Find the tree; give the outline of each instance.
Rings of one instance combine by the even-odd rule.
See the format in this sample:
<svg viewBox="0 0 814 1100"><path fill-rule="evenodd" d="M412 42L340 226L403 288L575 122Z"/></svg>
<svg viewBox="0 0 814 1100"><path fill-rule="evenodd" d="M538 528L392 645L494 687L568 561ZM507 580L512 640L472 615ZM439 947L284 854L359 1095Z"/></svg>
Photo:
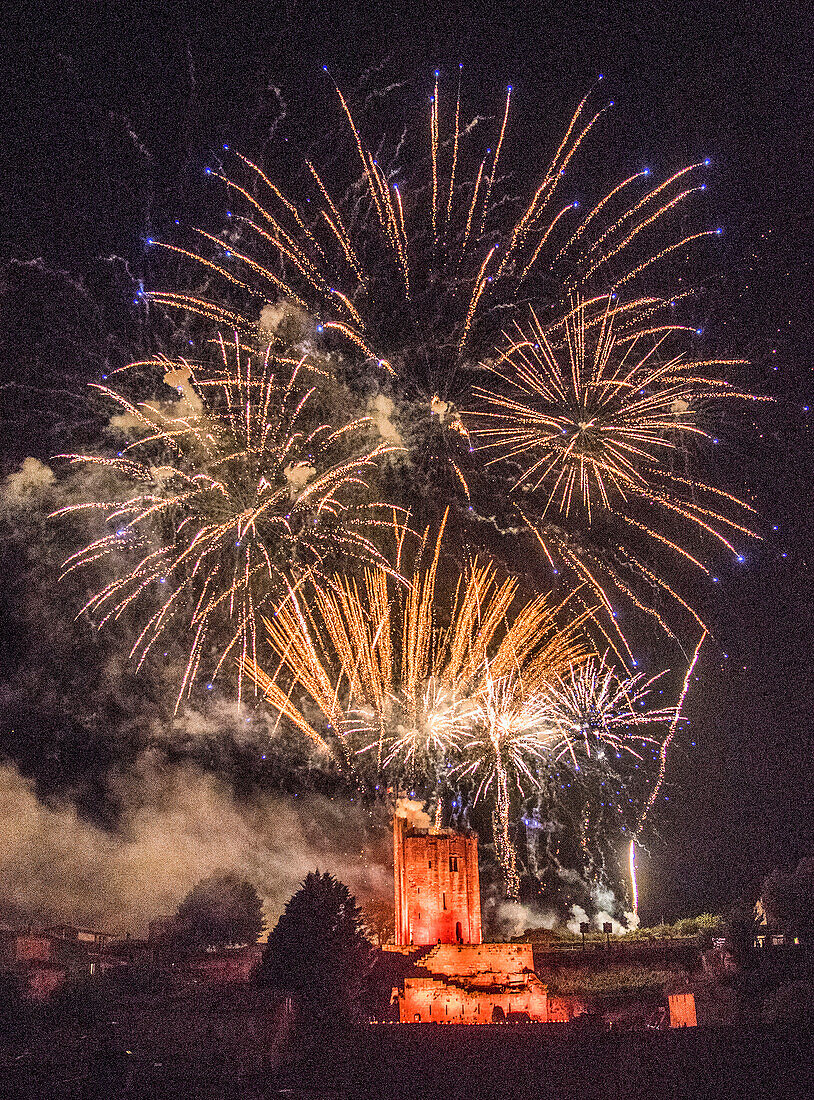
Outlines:
<svg viewBox="0 0 814 1100"><path fill-rule="evenodd" d="M755 935L759 928L753 905L747 900L739 899L722 918L723 932L728 950L738 970L754 968L755 962L755 953L753 949Z"/></svg>
<svg viewBox="0 0 814 1100"><path fill-rule="evenodd" d="M329 1030L365 1018L370 977L375 953L364 933L364 920L360 909L348 888L329 874L316 871L308 874L298 890L288 902L278 923L270 935L259 974L259 981L293 998L301 1015Z"/></svg>
<svg viewBox="0 0 814 1100"><path fill-rule="evenodd" d="M768 924L791 934L809 937L814 931L814 858L802 859L793 872L789 874L776 869L764 880L760 902L765 913Z"/></svg>
<svg viewBox="0 0 814 1100"><path fill-rule="evenodd" d="M177 910L177 940L187 946L200 948L255 944L265 927L262 900L253 885L233 872L216 872L212 876L197 883L182 902Z"/></svg>

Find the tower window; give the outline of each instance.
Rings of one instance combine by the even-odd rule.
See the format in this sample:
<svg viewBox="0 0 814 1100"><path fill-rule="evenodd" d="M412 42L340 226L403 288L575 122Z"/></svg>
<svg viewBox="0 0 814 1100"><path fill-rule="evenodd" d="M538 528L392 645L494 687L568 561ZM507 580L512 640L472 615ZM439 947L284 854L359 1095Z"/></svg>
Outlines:
<svg viewBox="0 0 814 1100"><path fill-rule="evenodd" d="M458 856L449 856L449 868L450 872L458 872Z"/></svg>
<svg viewBox="0 0 814 1100"><path fill-rule="evenodd" d="M442 893L442 906L443 910L447 910L446 897L446 892Z"/></svg>
<svg viewBox="0 0 814 1100"><path fill-rule="evenodd" d="M432 862L431 858L428 862L428 865L429 869L432 869Z"/></svg>

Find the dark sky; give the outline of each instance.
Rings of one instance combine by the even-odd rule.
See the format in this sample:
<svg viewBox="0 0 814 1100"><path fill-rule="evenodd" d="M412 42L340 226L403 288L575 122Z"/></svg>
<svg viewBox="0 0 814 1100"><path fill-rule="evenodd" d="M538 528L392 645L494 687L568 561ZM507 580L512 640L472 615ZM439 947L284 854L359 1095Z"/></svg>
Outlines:
<svg viewBox="0 0 814 1100"><path fill-rule="evenodd" d="M751 359L751 385L777 398L756 435L734 441L721 462L755 497L773 535L739 570L723 573L714 643L704 652L686 710L693 723L674 756L670 777L676 783L660 819L661 839L641 865L649 915L720 907L776 865L787 866L814 850L812 831L812 643L810 507L813 493L811 431L804 407L814 403L812 371L812 57L814 21L805 3L496 3L257 2L252 4L200 3L67 5L59 12L20 3L5 15L3 189L11 205L2 225L2 264L42 257L49 266L84 275L116 254L138 278L145 268L144 237L164 231L179 214L191 221L205 197L201 172L213 150L225 140L262 151L279 89L301 126L321 125L330 90L320 69L327 63L340 83L352 85L369 66L385 64L380 82L398 78L463 66L473 92L496 101L507 82L514 86L517 124L528 142L556 134L576 101L602 71L619 110L608 155L622 165L672 167L709 156L712 215L725 229L708 311L711 340ZM47 459L47 439L10 427L4 440L9 465L31 450Z"/></svg>

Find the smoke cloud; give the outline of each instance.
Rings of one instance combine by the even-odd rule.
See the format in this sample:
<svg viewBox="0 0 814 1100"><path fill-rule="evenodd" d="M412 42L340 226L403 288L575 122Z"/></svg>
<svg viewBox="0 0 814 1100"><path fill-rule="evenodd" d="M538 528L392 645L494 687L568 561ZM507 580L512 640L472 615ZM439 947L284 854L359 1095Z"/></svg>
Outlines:
<svg viewBox="0 0 814 1100"><path fill-rule="evenodd" d="M6 905L6 916L19 921L64 922L116 932L144 933L151 917L172 912L194 883L220 869L234 870L252 882L264 899L268 924L272 928L289 897L310 870L328 870L348 885L361 903L392 896L392 876L386 830L376 828L366 810L320 796L262 797L240 804L219 780L189 767L158 770L147 760L134 772L111 779L125 807L115 834L84 820L68 800L41 802L30 783L11 765L0 766L0 898Z"/></svg>
<svg viewBox="0 0 814 1100"><path fill-rule="evenodd" d="M404 797L397 799L395 807L395 815L406 819L408 826L418 829L429 829L432 825L432 821L429 815L425 811L423 802Z"/></svg>
<svg viewBox="0 0 814 1100"><path fill-rule="evenodd" d="M26 457L22 463L20 469L12 472L4 479L0 493L0 499L4 508L12 509L34 503L51 490L55 482L55 475L51 468L34 457Z"/></svg>
<svg viewBox="0 0 814 1100"><path fill-rule="evenodd" d="M399 429L392 419L395 408L393 400L385 394L379 393L368 400L367 413L375 425L380 436L383 441L401 448L404 448L404 440Z"/></svg>

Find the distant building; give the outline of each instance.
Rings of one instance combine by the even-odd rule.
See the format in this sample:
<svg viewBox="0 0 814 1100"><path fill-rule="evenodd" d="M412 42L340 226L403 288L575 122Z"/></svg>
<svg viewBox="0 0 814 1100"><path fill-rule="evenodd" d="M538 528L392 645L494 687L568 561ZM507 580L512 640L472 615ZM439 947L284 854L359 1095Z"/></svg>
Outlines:
<svg viewBox="0 0 814 1100"><path fill-rule="evenodd" d="M71 943L80 944L88 948L100 948L118 938L112 934L90 929L64 925L59 925L45 929L43 934Z"/></svg>
<svg viewBox="0 0 814 1100"><path fill-rule="evenodd" d="M63 943L59 937L41 932L5 930L0 937L0 969L14 978L21 994L27 999L40 1002L46 1000L64 984L68 973L69 960Z"/></svg>
<svg viewBox="0 0 814 1100"><path fill-rule="evenodd" d="M248 982L259 967L262 960L263 947L258 944L243 947L207 952L189 959L187 963L187 970L192 977L217 985Z"/></svg>

